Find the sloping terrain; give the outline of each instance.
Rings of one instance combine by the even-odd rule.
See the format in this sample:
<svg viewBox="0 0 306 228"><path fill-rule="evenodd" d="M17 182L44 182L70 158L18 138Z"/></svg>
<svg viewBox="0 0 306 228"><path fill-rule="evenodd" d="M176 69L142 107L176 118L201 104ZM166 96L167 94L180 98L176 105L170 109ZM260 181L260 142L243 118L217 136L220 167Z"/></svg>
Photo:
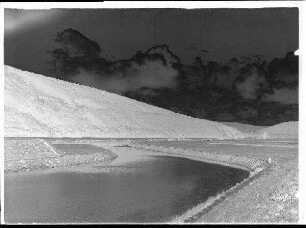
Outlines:
<svg viewBox="0 0 306 228"><path fill-rule="evenodd" d="M256 126L248 124L244 124L235 122L222 122L222 123L231 127L233 127L244 133L253 134L265 128L267 127L261 126Z"/></svg>
<svg viewBox="0 0 306 228"><path fill-rule="evenodd" d="M290 122L286 122L269 127L263 129L259 131L258 130L259 137L264 138L270 138L293 139L297 139L298 137L298 130L299 132L298 125L298 121L294 121Z"/></svg>
<svg viewBox="0 0 306 228"><path fill-rule="evenodd" d="M122 138L171 137L202 138L242 138L248 136L234 128L216 122L194 118L176 113L104 91L59 80L5 66L4 114L5 113L4 129L6 137L99 137Z"/></svg>

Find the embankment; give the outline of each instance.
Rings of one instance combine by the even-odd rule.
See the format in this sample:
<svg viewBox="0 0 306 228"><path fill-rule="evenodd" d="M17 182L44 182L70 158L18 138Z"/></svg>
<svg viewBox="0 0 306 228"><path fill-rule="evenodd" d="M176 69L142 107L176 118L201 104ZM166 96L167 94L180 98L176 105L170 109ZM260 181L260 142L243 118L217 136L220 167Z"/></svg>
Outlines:
<svg viewBox="0 0 306 228"><path fill-rule="evenodd" d="M198 205L181 215L179 215L171 219L170 223L180 223L184 222L189 223L197 222L199 218L200 218L218 204L222 202L228 197L235 194L241 189L246 186L252 181L257 178L264 173L268 173L274 164L267 161L263 161L258 159L222 154L216 154L196 151L191 149L186 150L178 148L168 148L160 146L150 145L145 145L141 144L133 143L133 147L139 149L147 150L148 151L157 152L177 157L181 157L199 161L233 167L245 170L249 172L250 174L248 178L237 184L226 191L219 194Z"/></svg>
<svg viewBox="0 0 306 228"><path fill-rule="evenodd" d="M5 168L4 172L6 173L24 171L30 171L38 169L43 169L59 167L68 166L98 162L108 161L116 158L118 156L111 151L101 147L101 151L100 149L99 152L88 154L66 155L62 153L50 144L48 144L45 140L38 138L33 139L4 139L5 163Z"/></svg>
<svg viewBox="0 0 306 228"><path fill-rule="evenodd" d="M227 191L223 192L195 207L189 210L184 214L174 218L171 222L176 223L186 222L193 223L297 223L299 211L298 205L299 201L298 186L298 144L296 140L261 140L229 141L217 142L177 141L158 141L140 142L134 143L135 147L147 149L172 156L181 156L186 158L199 160L241 168L248 169L251 174L249 178L239 183Z"/></svg>
<svg viewBox="0 0 306 228"><path fill-rule="evenodd" d="M182 157L194 160L202 161L204 162L218 164L228 166L245 170L250 172L250 174L256 173L262 170L267 166L267 162L257 159L252 159L252 158L236 156L223 154L216 154L193 150L190 149L186 150L178 148L168 148L160 146L150 145L143 145L135 143L133 145L134 148L148 150L146 151L158 152L178 157Z"/></svg>

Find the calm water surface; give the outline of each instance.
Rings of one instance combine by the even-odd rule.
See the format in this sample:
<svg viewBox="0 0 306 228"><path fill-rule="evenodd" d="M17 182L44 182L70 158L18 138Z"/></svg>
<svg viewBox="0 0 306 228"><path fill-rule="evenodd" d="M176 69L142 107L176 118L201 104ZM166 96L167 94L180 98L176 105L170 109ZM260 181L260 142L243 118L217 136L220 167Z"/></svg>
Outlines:
<svg viewBox="0 0 306 228"><path fill-rule="evenodd" d="M128 148L121 148L118 159L108 164L96 164L84 169L67 170L63 169L59 172L34 172L23 174L6 174L5 179L5 222L20 222L24 223L37 222L41 223L90 222L96 223L103 222L167 222L174 216L182 214L198 204L241 181L248 176L248 172L242 170L180 158L139 154L133 156L130 152L126 163L121 161Z"/></svg>

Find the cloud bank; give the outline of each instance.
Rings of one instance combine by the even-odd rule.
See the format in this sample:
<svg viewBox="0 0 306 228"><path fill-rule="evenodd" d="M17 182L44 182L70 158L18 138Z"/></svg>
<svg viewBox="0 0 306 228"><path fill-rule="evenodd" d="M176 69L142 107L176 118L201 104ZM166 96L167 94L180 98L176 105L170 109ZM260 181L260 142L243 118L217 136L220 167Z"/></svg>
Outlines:
<svg viewBox="0 0 306 228"><path fill-rule="evenodd" d="M235 82L234 85L235 90L244 98L247 99L255 99L261 96L265 90L267 90L269 85L267 80L265 76L261 71L260 66L259 66L255 64L242 70L242 72Z"/></svg>
<svg viewBox="0 0 306 228"><path fill-rule="evenodd" d="M131 63L130 66L123 71L119 70L116 70L110 74L96 73L88 71L82 68L79 71L79 73L70 77L70 80L77 83L121 94L132 91L135 91L143 88L150 89L176 88L177 83L177 77L179 72L170 66L165 64L161 61L153 61L145 60L144 64L138 64L134 62Z"/></svg>
<svg viewBox="0 0 306 228"><path fill-rule="evenodd" d="M298 90L297 88L293 89L285 88L281 88L283 89L276 89L274 90L274 94L270 95L265 95L265 98L264 96L263 101L272 102L277 102L281 104L287 105L294 104L298 104Z"/></svg>

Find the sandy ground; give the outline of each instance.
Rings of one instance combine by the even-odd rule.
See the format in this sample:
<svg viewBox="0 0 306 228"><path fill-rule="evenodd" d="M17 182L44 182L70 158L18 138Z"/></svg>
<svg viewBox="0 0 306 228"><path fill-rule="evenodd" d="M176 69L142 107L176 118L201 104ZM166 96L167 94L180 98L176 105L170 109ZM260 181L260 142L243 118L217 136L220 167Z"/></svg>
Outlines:
<svg viewBox="0 0 306 228"><path fill-rule="evenodd" d="M236 193L229 196L220 203L216 205L204 214L187 220L188 222L197 223L298 223L298 148L297 141L279 141L275 140L271 141L265 140L223 141L206 142L192 141L172 141L158 140L160 141L140 142L137 143L143 145L148 145L153 148L157 146L165 148L165 153L170 147L174 152L177 147L184 150L191 155L197 156L201 152L218 154L219 155L228 155L254 159L260 161L267 161L270 157L273 164L269 170L252 181L246 186L240 189Z"/></svg>

